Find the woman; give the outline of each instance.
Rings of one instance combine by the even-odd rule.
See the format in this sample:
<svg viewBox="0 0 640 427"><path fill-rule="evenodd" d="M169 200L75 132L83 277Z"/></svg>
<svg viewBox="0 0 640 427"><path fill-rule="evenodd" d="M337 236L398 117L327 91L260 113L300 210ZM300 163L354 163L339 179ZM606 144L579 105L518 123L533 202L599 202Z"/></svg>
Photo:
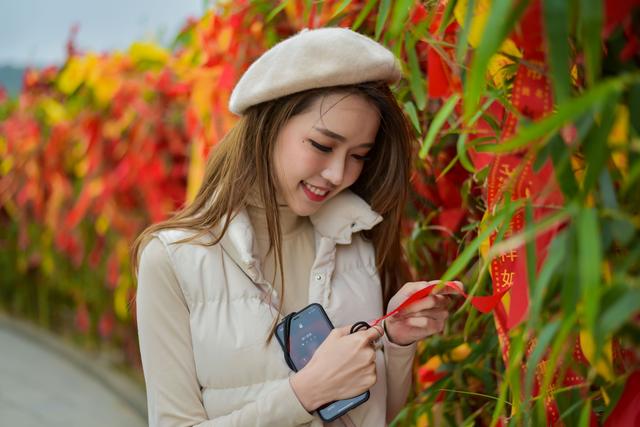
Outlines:
<svg viewBox="0 0 640 427"><path fill-rule="evenodd" d="M446 296L430 296L387 320L385 326L348 334L356 321L380 318L386 301L390 311L426 283L408 283L398 233L409 184L412 132L388 85L401 77L393 54L373 40L344 28L306 30L273 47L246 71L232 93L229 109L241 116L238 123L211 153L202 186L195 200L168 221L149 227L135 242L133 256L138 266L137 314L141 353L147 389L150 426L203 425L259 425L270 426L323 425L313 412L327 402L352 397L370 389L370 399L332 425L381 426L397 414L409 393L415 342L441 330L447 317ZM282 317L315 301L323 306L336 328L320 346L307 366L293 374L272 334Z"/></svg>

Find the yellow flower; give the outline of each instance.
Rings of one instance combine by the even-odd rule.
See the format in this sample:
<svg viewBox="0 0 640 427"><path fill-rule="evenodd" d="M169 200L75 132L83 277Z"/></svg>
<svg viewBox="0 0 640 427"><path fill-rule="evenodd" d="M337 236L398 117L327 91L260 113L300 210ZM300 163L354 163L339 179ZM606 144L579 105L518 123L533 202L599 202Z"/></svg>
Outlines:
<svg viewBox="0 0 640 427"><path fill-rule="evenodd" d="M169 60L170 56L167 50L151 42L135 42L130 47L128 53L131 59L137 64L149 63L164 64Z"/></svg>
<svg viewBox="0 0 640 427"><path fill-rule="evenodd" d="M628 167L628 159L627 148L629 141L629 111L627 107L623 105L617 105L615 116L615 121L608 136L608 142L609 146L612 150L612 159L617 168L621 171L623 175L626 175Z"/></svg>
<svg viewBox="0 0 640 427"><path fill-rule="evenodd" d="M55 125L64 121L68 119L67 111L63 105L57 101L50 97L46 97L41 100L40 105L45 115L45 119L49 125Z"/></svg>
<svg viewBox="0 0 640 427"><path fill-rule="evenodd" d="M515 57L521 57L522 55L514 42L510 39L506 39L503 43L499 50L489 61L488 70L489 76L493 79L495 86L502 87L510 76L507 66L515 62L504 54ZM491 4L491 0L475 0L473 15L470 21L470 29L468 35L468 41L471 46L475 48L479 45L485 30ZM456 3L454 10L454 15L460 26L464 26L467 12L468 0L461 0Z"/></svg>
<svg viewBox="0 0 640 427"><path fill-rule="evenodd" d="M612 342L610 339L605 342L604 348L595 366L597 372L608 381L612 380L614 376L612 365ZM594 365L595 357L595 343L591 334L586 330L580 330L580 342L584 355L591 365Z"/></svg>
<svg viewBox="0 0 640 427"><path fill-rule="evenodd" d="M57 81L58 89L65 94L69 95L77 90L82 84L86 83L91 77L98 62L97 55L90 53L82 57L76 56L71 58L66 64Z"/></svg>

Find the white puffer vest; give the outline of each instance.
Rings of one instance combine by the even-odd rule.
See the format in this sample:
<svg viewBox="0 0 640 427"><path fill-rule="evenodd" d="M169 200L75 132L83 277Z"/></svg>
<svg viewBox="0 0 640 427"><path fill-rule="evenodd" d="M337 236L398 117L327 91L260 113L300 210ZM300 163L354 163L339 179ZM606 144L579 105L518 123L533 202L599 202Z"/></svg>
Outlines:
<svg viewBox="0 0 640 427"><path fill-rule="evenodd" d="M281 349L275 339L266 345L265 340L273 323L279 294L265 279L254 250L257 246L247 212L241 210L234 218L220 244L205 246L192 243L171 244L191 235L188 231L168 230L157 233L167 250L189 309L193 350L198 381L201 387L203 404L209 419L237 414L234 425L285 426L303 424L322 425L322 420L305 412L290 388L287 377L292 373L285 363ZM315 230L315 257L309 277L309 303L321 303L336 328L363 320L369 321L383 315L383 305L380 281L376 270L374 249L358 232L372 228L383 219L361 199L347 190L330 200L310 218ZM377 359L377 383L372 387L369 401L349 413L344 423L359 426L385 426L387 381L384 352L379 349Z"/></svg>

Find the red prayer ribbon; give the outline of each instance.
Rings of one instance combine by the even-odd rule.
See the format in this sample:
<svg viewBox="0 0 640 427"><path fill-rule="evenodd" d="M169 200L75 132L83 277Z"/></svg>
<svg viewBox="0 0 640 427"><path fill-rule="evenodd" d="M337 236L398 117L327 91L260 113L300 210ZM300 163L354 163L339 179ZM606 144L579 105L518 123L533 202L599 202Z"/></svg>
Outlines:
<svg viewBox="0 0 640 427"><path fill-rule="evenodd" d="M489 296L474 296L470 298L470 303L479 311L483 313L488 313L494 310L505 293L510 290L510 287ZM414 293L395 309L382 317L377 319L371 323L371 326L376 326L385 319L396 314L410 305L430 295L439 283L437 283L426 287ZM448 291L442 294L457 294L463 296L466 300L470 297L454 282L445 282L443 289Z"/></svg>

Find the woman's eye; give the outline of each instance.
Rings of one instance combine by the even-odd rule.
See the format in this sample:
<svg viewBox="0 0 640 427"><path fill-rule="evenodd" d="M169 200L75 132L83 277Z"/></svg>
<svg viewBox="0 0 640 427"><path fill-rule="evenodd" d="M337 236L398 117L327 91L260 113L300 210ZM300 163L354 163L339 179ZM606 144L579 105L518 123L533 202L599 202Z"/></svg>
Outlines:
<svg viewBox="0 0 640 427"><path fill-rule="evenodd" d="M309 139L309 141L313 147L314 147L322 152L323 152L327 153L332 151L332 148L318 143L316 141Z"/></svg>
<svg viewBox="0 0 640 427"><path fill-rule="evenodd" d="M354 155L356 154L352 155L353 158L360 161L365 161L370 159L370 156L366 155Z"/></svg>

